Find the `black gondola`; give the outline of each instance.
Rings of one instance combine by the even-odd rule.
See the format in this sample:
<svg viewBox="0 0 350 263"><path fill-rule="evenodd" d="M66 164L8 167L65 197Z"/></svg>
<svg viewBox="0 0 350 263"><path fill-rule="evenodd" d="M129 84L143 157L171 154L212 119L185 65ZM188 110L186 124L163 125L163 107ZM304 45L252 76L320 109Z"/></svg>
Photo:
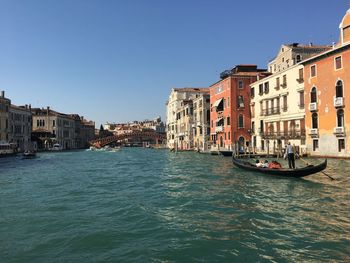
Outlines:
<svg viewBox="0 0 350 263"><path fill-rule="evenodd" d="M310 175L315 173L320 172L326 168L327 166L327 159L322 163L318 165L309 165L305 167L301 168L293 169L283 169L285 168L280 169L260 168L249 162L239 160L233 157L232 160L234 165L235 165L240 168L247 170L266 174L283 176L290 177L302 177Z"/></svg>

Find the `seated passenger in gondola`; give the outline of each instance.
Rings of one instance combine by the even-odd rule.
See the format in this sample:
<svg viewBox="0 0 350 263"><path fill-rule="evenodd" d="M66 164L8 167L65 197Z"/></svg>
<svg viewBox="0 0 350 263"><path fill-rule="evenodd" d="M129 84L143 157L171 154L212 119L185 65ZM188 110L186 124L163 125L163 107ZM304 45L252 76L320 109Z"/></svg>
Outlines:
<svg viewBox="0 0 350 263"><path fill-rule="evenodd" d="M273 161L269 164L268 168L273 169L281 169L282 167L282 166L279 162L275 161Z"/></svg>
<svg viewBox="0 0 350 263"><path fill-rule="evenodd" d="M256 167L261 168L264 164L264 163L257 159L256 162Z"/></svg>

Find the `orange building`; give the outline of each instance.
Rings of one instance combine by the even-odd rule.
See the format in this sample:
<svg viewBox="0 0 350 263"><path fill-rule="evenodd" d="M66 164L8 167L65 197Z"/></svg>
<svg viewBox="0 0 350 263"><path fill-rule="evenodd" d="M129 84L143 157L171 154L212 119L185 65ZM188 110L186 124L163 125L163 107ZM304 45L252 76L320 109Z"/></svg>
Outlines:
<svg viewBox="0 0 350 263"><path fill-rule="evenodd" d="M233 150L236 142L240 149L250 146L251 135L250 130L251 115L250 110L250 84L270 74L265 71L267 70L257 69L257 65L238 65L230 70L225 71L220 75L221 80L210 86L210 102L211 110L210 115L211 149L212 151L223 150Z"/></svg>
<svg viewBox="0 0 350 263"><path fill-rule="evenodd" d="M305 120L306 124L307 140L306 140L308 151L311 155L316 156L343 157L350 157L350 10L349 8L340 25L340 42L330 50L306 60L301 64L304 64L305 94L305 102L307 106Z"/></svg>

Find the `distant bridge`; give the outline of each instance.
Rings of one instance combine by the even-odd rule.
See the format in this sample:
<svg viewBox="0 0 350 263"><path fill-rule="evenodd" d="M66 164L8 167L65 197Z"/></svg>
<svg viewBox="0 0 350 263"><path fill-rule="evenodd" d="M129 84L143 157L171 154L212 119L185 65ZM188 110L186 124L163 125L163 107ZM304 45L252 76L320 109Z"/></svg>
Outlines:
<svg viewBox="0 0 350 263"><path fill-rule="evenodd" d="M109 136L108 137L100 138L94 140L89 142L91 146L93 146L97 148L100 148L108 145L112 143L116 142L130 138L140 138L141 141L147 139L151 139L155 140L156 144L163 143L164 140L166 140L166 134L162 134L154 132L148 132L150 131L145 132L139 131L140 132L125 133L125 134Z"/></svg>

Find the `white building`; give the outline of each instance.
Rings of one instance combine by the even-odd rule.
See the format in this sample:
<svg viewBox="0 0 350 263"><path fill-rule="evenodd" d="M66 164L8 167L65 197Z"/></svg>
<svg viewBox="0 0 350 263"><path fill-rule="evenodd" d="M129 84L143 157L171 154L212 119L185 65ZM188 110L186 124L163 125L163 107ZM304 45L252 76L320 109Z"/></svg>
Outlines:
<svg viewBox="0 0 350 263"><path fill-rule="evenodd" d="M270 76L251 84L251 92L252 96L251 103L252 121L251 125L253 146L257 152L281 153L287 142L294 144L299 152L304 154L306 150L305 139L305 119L304 96L303 65L297 64L283 71L278 72Z"/></svg>
<svg viewBox="0 0 350 263"><path fill-rule="evenodd" d="M177 119L179 111L184 105L184 101L192 100L198 97L204 93L209 94L209 88L172 88L169 98L166 104L166 122L167 144L167 148L174 149L178 146L177 143L181 139L180 132L177 125Z"/></svg>

